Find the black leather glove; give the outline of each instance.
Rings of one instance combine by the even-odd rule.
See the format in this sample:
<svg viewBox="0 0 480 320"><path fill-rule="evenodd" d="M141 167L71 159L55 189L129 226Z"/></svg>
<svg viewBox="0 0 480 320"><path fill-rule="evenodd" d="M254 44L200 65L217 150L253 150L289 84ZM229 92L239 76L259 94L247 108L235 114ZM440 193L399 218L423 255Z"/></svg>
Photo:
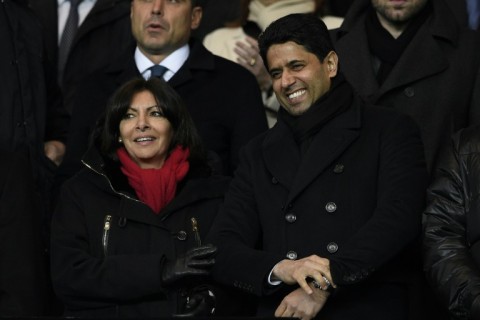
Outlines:
<svg viewBox="0 0 480 320"><path fill-rule="evenodd" d="M215 259L213 257L217 250L217 248L212 245L204 245L188 250L185 255L178 258L176 260L166 261L163 266L162 273L162 282L165 286L171 284L178 280L187 276L205 276L210 274L210 268L215 263Z"/></svg>
<svg viewBox="0 0 480 320"><path fill-rule="evenodd" d="M204 286L200 286L195 288L190 292L184 305L180 307L180 309L173 317L206 317L214 315L215 311L215 296L211 290Z"/></svg>

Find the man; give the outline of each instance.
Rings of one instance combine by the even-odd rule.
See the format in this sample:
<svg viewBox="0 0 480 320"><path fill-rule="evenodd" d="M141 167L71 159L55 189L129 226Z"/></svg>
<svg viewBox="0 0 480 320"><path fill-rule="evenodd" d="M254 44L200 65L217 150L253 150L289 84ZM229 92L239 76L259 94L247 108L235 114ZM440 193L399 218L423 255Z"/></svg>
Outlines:
<svg viewBox="0 0 480 320"><path fill-rule="evenodd" d="M366 104L354 95L354 91L338 71L339 63L324 22L312 15L292 14L273 22L259 38L260 52L272 79L274 91L282 107L275 127L252 140L242 152L240 163L225 199L224 208L211 232L211 239L218 248L213 274L216 280L260 296L258 316L297 317L304 319L411 319L415 310L408 309L415 303L412 293L421 274L420 260L415 258L411 250L419 233L427 175L418 128L410 118L395 112Z"/></svg>
<svg viewBox="0 0 480 320"><path fill-rule="evenodd" d="M64 61L60 64L60 47L64 31L67 27L70 6L73 1L69 0L30 0L30 5L42 23L48 58L55 64L59 82L63 92L65 108L71 113L77 89L86 78L97 70L105 69L110 64L111 60L117 58L122 51L134 43L130 30L130 0L82 0L78 6L78 24Z"/></svg>
<svg viewBox="0 0 480 320"><path fill-rule="evenodd" d="M109 97L120 85L134 77L141 76L148 79L152 74L152 66L160 64L165 71L162 76L183 98L207 149L214 151L220 159L216 165L219 171L228 174L232 173L237 164L239 148L259 133L267 129L266 119L263 109L260 91L253 76L246 70L237 64L215 56L208 52L201 43L190 38L191 30L197 28L201 20L203 3L201 0L180 0L176 1L156 0L151 1L139 0L131 0L131 25L133 34L137 42L137 47L125 51L119 59L113 62L112 66L100 73L92 75L79 90L79 95L72 117L72 134L69 139L65 164L62 169L62 175L70 175L80 168L80 160L88 145L88 138L97 118L102 112Z"/></svg>
<svg viewBox="0 0 480 320"><path fill-rule="evenodd" d="M454 132L461 128L480 122L480 82L478 78L480 62L480 38L474 31L459 27L455 17L443 0L413 0L399 1L377 0L359 0L354 2L340 29L332 31L335 47L342 62L342 71L359 94L373 103L396 109L411 116L421 128L427 163L430 173L434 167L441 147Z"/></svg>
<svg viewBox="0 0 480 320"><path fill-rule="evenodd" d="M44 54L43 40L38 20L22 1L5 0L0 2L0 38L2 42L0 53L0 79L4 80L0 89L0 156L1 160L0 187L0 277L0 316L41 316L47 314L48 291L45 252L48 242L49 214L49 198L53 172L63 157L68 123L68 114L63 110L61 98L51 67Z"/></svg>

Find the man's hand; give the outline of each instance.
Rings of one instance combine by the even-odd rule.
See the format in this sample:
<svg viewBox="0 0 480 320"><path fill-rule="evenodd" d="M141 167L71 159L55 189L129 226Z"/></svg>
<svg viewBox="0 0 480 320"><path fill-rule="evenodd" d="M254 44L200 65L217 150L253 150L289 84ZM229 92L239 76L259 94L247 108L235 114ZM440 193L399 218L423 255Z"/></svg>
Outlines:
<svg viewBox="0 0 480 320"><path fill-rule="evenodd" d="M307 278L313 279L322 289L327 289L329 285L324 278L325 277L334 288L336 287L331 276L329 264L329 260L312 254L311 256L297 260L283 260L276 265L273 270L273 278L278 279L290 285L298 283L299 286L310 296L313 292L313 288L307 283Z"/></svg>
<svg viewBox="0 0 480 320"><path fill-rule="evenodd" d="M65 146L62 142L54 140L52 140L44 143L44 152L46 157L47 157L58 166L59 166L63 159L63 157L65 153Z"/></svg>
<svg viewBox="0 0 480 320"><path fill-rule="evenodd" d="M275 317L295 317L304 320L309 320L315 317L325 304L330 293L312 287L313 293L309 295L302 288L298 288L286 296L275 311Z"/></svg>

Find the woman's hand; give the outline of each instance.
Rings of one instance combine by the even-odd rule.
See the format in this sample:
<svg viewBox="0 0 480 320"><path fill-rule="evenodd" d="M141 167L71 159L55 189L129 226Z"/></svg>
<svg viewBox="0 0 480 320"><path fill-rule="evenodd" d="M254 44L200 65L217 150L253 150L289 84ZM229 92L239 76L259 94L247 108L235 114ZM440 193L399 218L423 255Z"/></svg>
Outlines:
<svg viewBox="0 0 480 320"><path fill-rule="evenodd" d="M209 275L210 269L216 261L213 257L217 250L217 248L212 245L204 245L188 250L186 254L174 260L167 261L163 266L162 273L162 284L167 285L174 283L174 282L187 276L202 276Z"/></svg>
<svg viewBox="0 0 480 320"><path fill-rule="evenodd" d="M246 42L237 42L234 51L239 57L237 60L239 64L243 66L251 72L256 78L261 90L263 91L267 91L271 88L272 84L271 78L269 72L265 67L262 59L259 53L258 43L257 40L251 37L247 36Z"/></svg>

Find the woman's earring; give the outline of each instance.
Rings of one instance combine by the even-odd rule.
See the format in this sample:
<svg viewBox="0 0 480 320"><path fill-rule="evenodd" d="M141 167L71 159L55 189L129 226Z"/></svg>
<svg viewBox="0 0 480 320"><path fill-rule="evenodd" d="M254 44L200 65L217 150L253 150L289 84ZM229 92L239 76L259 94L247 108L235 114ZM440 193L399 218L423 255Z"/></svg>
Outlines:
<svg viewBox="0 0 480 320"><path fill-rule="evenodd" d="M123 143L123 139L120 137L119 136L118 141L119 143Z"/></svg>

